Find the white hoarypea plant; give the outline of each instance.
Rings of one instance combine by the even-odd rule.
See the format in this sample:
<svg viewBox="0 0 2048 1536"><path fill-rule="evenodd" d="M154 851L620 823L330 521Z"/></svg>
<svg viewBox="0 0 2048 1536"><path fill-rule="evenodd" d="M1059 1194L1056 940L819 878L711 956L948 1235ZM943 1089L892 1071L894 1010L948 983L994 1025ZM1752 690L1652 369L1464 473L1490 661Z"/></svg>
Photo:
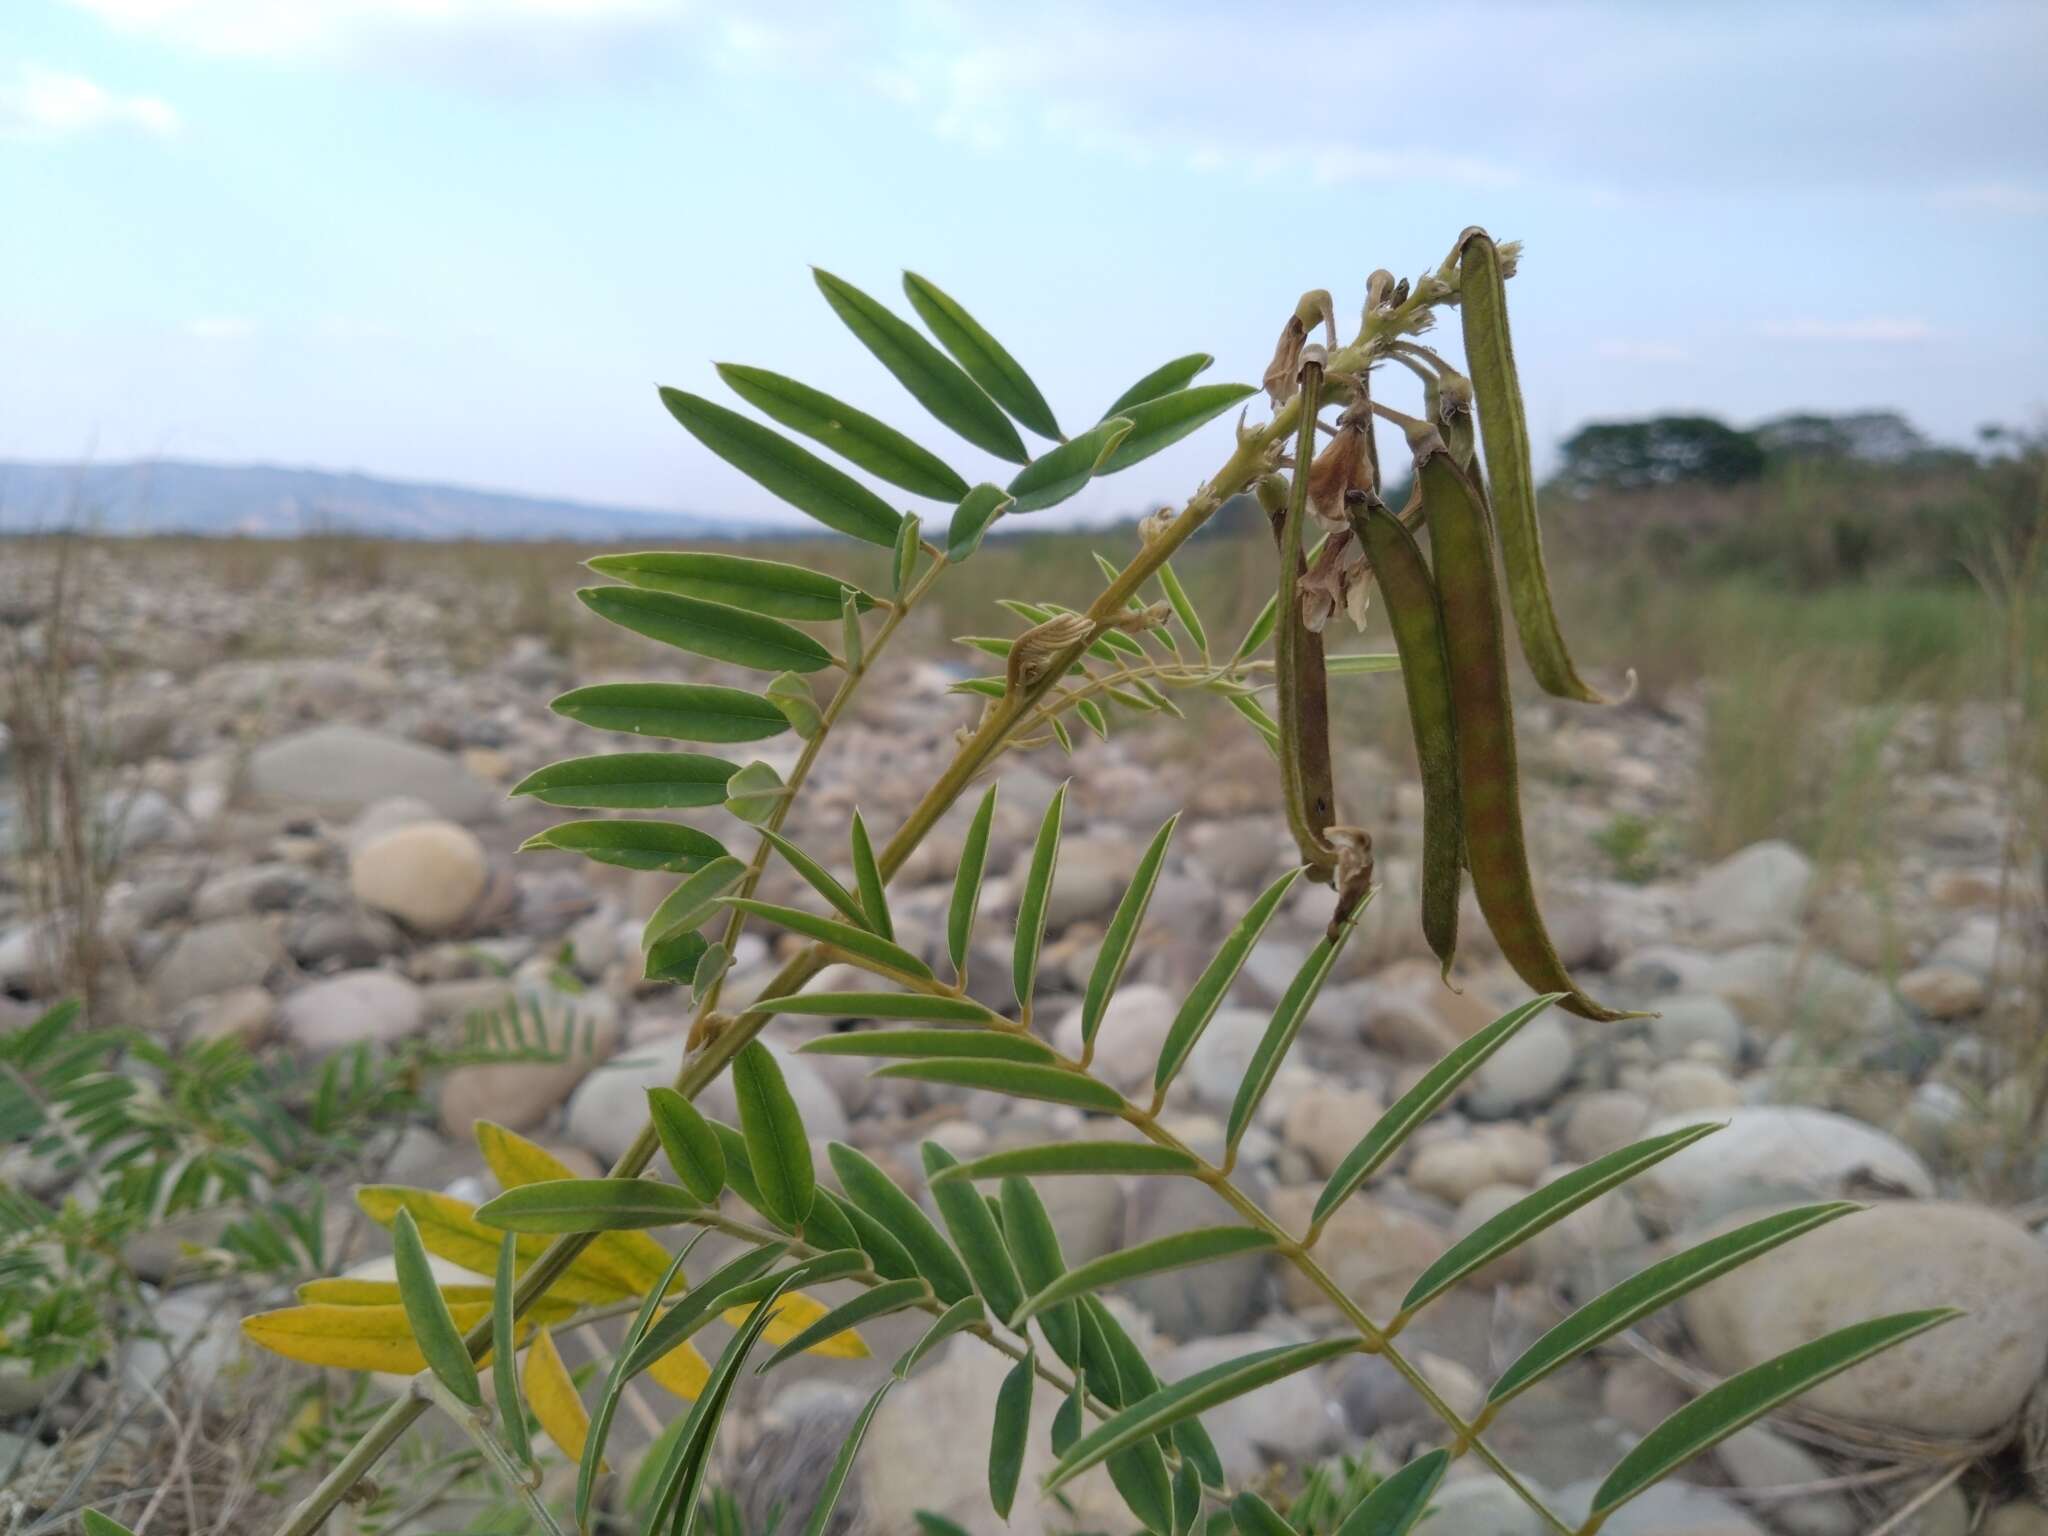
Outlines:
<svg viewBox="0 0 2048 1536"><path fill-rule="evenodd" d="M728 747L793 731L805 743L790 774L693 750L636 751L554 763L515 790L555 806L636 813L722 805L757 842L744 859L705 831L645 816L568 821L528 844L683 877L645 930L647 974L693 987L692 1050L673 1087L651 1092L649 1124L605 1179L578 1179L526 1139L485 1123L478 1138L505 1192L480 1207L422 1190L366 1188L360 1203L394 1233L396 1281L320 1281L245 1326L266 1348L315 1365L412 1373L415 1389L388 1408L276 1533L312 1536L428 1407L459 1423L545 1532L589 1527L611 1425L628 1386L645 1375L680 1402L627 1500L650 1536L694 1528L721 1418L743 1369L771 1370L798 1353L865 1354L860 1325L902 1311L932 1319L859 1416L802 1531L824 1532L880 1400L950 1334L971 1332L1014 1359L990 1426L989 1499L1005 1515L1016 1498L1036 1392L1060 1394L1046 1494L1100 1465L1145 1530L1283 1536L1296 1527L1252 1491L1227 1489L1204 1410L1350 1351L1381 1353L1443 1421L1450 1441L1368 1487L1341 1517L1341 1536L1396 1536L1416 1524L1452 1458L1476 1455L1563 1536L1590 1536L1620 1507L1691 1458L1825 1378L1956 1314L1942 1309L1874 1319L1805 1345L1704 1392L1644 1439L1611 1471L1576 1529L1542 1504L1485 1443L1499 1410L1550 1373L1705 1282L1857 1207L1837 1202L1778 1212L1663 1260L1579 1308L1510 1364L1469 1421L1443 1402L1398 1343L1413 1319L1467 1276L1717 1127L1695 1126L1613 1152L1517 1202L1444 1252L1387 1318L1370 1317L1317 1262L1322 1226L1515 1031L1553 1004L1608 1018L1561 974L1527 892L1499 638L1489 527L1498 528L1517 628L1540 682L1591 697L1562 650L1543 572L1502 288L1515 252L1468 230L1447 260L1411 285L1375 273L1358 333L1340 347L1327 294L1310 294L1290 317L1265 383L1274 407L1182 509L1145 520L1140 547L1085 610L1012 601L1024 633L969 642L1004 659L1005 673L957 685L986 699L981 721L893 837L878 849L857 812L849 825L851 889L781 830L836 722L909 613L997 520L1043 509L1181 439L1259 391L1194 381L1212 360L1194 353L1148 373L1085 430L1067 434L1017 361L947 294L912 274L904 289L932 337L830 273L816 281L846 326L937 420L978 449L1021 466L1007 484L972 484L929 450L857 409L766 369L719 367L743 401L893 487L954 508L943 547L867 485L758 421L685 391L662 390L666 407L703 445L829 528L891 552L885 594L789 564L711 553L612 555L589 562L616 583L579 594L595 613L653 640L771 676L763 691L663 682L580 688L554 706L579 722L669 742ZM1020 897L1013 950L1014 1017L969 998L965 984L997 790L983 793L962 851L940 970L896 939L886 886L937 821L1006 750L1110 729L1112 710L1176 714L1174 691L1220 694L1274 750L1303 864L1260 895L1224 940L1177 1013L1142 1102L1092 1072L1093 1045L1139 932L1178 818L1159 828L1106 931L1085 991L1080 1055L1059 1054L1032 1030L1033 992L1061 836L1065 787L1046 806ZM1232 1180L1237 1148L1372 892L1368 838L1335 824L1322 686L1328 677L1399 669L1425 763L1438 765L1424 923L1447 968L1456 934L1433 921L1468 869L1504 951L1537 994L1449 1053L1360 1136L1323 1191L1307 1232L1287 1232ZM1137 1132L1008 1150L962 1163L926 1142L923 1161L939 1222L853 1147L828 1149L841 1194L818 1184L810 1141L760 1029L776 1015L886 1020L883 1029L822 1035L803 1049L886 1059L877 1074L1068 1105ZM1330 1337L1253 1352L1164 1387L1100 1295L1136 1277L1257 1251L1296 1267L1344 1320ZM1331 923L1278 1004L1229 1115L1221 1159L1201 1158L1160 1122L1165 1096L1281 901L1303 875L1338 886ZM1067 1267L1034 1180L1089 1175L1192 1178L1220 1195L1234 1219ZM1274 601L1228 654L1213 645L1169 558L1229 497L1259 488L1282 552ZM810 940L743 1011L718 1007L730 955L750 919ZM1324 656L1321 623L1378 578L1400 655ZM1381 504L1363 412L1407 426L1423 492L1398 518ZM607 1315L631 1315L592 1404L553 1348L552 1332ZM1423 377L1424 416L1407 418L1370 400L1372 370L1392 359ZM680 1228L741 1239L739 1256L704 1274L653 1234ZM819 896L821 911L765 904L753 894L770 857L783 858ZM578 1465L565 1509L544 1500L529 1419ZM1448 306L1462 308L1470 380L1413 338ZM690 1099L730 1067L740 1124L708 1122ZM801 988L836 960L874 974L878 990L816 995ZM861 1289L829 1310L799 1288L839 1280ZM1422 528L1437 534L1435 575L1403 552ZM692 1340L718 1318L734 1330L714 1362ZM478 1274L477 1286L437 1284L429 1254ZM806 678L830 671L838 682L821 705ZM641 1177L660 1154L677 1182ZM758 1219L720 1211L730 1190Z"/></svg>

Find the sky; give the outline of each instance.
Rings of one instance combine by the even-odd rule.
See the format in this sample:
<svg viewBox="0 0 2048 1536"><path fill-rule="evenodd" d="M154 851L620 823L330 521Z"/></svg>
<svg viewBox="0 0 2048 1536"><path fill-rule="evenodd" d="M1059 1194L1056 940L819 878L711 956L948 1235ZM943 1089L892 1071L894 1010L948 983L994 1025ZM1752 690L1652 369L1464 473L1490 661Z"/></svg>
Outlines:
<svg viewBox="0 0 2048 1536"><path fill-rule="evenodd" d="M1136 377L1181 352L1214 352L1210 381L1256 380L1298 294L1322 286L1354 317L1370 270L1433 268L1467 224L1527 243L1510 310L1539 460L1585 420L1686 410L1746 423L1787 410L1901 409L1937 439L1966 442L1981 422L2038 423L2048 404L2048 4L2018 3L1470 3L1395 8L1196 1L711 6L688 0L6 0L0 7L0 458L107 461L145 455L302 465L772 520L773 499L700 449L658 406L657 383L723 397L714 360L782 370L909 430L974 480L1003 469L929 419L837 322L810 280L816 264L903 308L899 272L914 268L960 299L1025 365L1070 428L1090 421ZM1117 516L1186 495L1229 445L1222 422L1071 502L1079 517Z"/></svg>

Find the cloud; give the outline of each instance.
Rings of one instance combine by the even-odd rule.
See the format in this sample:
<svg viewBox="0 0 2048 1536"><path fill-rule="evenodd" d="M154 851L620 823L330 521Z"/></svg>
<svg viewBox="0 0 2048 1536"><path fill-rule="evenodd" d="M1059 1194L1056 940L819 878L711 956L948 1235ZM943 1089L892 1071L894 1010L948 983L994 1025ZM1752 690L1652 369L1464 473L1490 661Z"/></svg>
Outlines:
<svg viewBox="0 0 2048 1536"><path fill-rule="evenodd" d="M1916 343L1935 339L1940 333L1924 318L1906 316L1871 316L1852 320L1825 320L1809 317L1765 323L1759 333L1768 339L1823 343L1882 344Z"/></svg>
<svg viewBox="0 0 2048 1536"><path fill-rule="evenodd" d="M583 34L622 22L680 14L686 9L670 0L71 0L72 4L119 28L201 53L248 57L324 57L374 62L375 51L407 34L460 36L478 40L525 31Z"/></svg>
<svg viewBox="0 0 2048 1536"><path fill-rule="evenodd" d="M1596 342L1594 348L1595 355L1603 360L1646 363L1676 363L1689 361L1689 354L1685 348L1673 342L1635 338L1610 338Z"/></svg>
<svg viewBox="0 0 2048 1536"><path fill-rule="evenodd" d="M2040 217L2048 214L2048 190L2007 182L1981 182L1942 189L1936 196L1937 205L1947 208L2024 217Z"/></svg>
<svg viewBox="0 0 2048 1536"><path fill-rule="evenodd" d="M200 316L188 321L184 328L186 335L192 339L207 342L232 341L246 339L256 332L256 324L250 317L231 315Z"/></svg>
<svg viewBox="0 0 2048 1536"><path fill-rule="evenodd" d="M84 76L35 64L20 65L11 81L0 82L0 139L59 140L109 129L127 129L161 137L177 132L180 117L167 102L152 96L120 96Z"/></svg>

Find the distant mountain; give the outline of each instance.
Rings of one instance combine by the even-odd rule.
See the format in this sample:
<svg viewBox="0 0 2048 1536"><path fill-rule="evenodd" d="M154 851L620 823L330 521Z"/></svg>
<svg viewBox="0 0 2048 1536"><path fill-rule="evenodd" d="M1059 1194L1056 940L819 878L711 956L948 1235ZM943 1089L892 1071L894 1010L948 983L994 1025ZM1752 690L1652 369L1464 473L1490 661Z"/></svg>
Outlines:
<svg viewBox="0 0 2048 1536"><path fill-rule="evenodd" d="M307 469L140 459L127 463L79 465L0 461L0 534L44 531L76 525L113 535L176 533L278 537L337 532L388 538L518 540L570 538L602 542L649 538L726 537L764 531L721 519Z"/></svg>

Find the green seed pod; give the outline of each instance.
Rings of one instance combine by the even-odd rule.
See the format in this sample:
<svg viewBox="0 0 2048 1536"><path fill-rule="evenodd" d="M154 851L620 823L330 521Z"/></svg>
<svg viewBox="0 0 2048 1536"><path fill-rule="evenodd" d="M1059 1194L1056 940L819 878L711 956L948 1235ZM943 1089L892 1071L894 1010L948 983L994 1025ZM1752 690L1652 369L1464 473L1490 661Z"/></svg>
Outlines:
<svg viewBox="0 0 2048 1536"><path fill-rule="evenodd" d="M1521 818L1512 707L1490 528L1482 494L1441 444L1426 447L1417 455L1416 470L1435 557L1454 719L1461 812L1467 859L1480 907L1510 966L1535 992L1565 992L1562 1008L1598 1022L1634 1016L1597 1005L1573 984L1549 938L1535 897Z"/></svg>
<svg viewBox="0 0 2048 1536"><path fill-rule="evenodd" d="M1509 593L1524 654L1539 683L1553 695L1589 702L1611 702L1580 677L1562 639L1545 567L1526 420L1515 366L1506 305L1505 277L1510 269L1503 252L1483 230L1474 227L1464 232L1458 247L1464 344L1477 400L1480 431L1492 508L1500 530Z"/></svg>
<svg viewBox="0 0 2048 1536"><path fill-rule="evenodd" d="M1422 922L1425 936L1447 978L1455 955L1462 877L1462 839L1456 738L1441 606L1436 584L1415 537L1376 499L1354 506L1350 523L1368 553L1396 641L1422 778L1423 799Z"/></svg>
<svg viewBox="0 0 2048 1536"><path fill-rule="evenodd" d="M1312 360L1301 368L1302 400L1293 479L1283 518L1275 530L1279 546L1278 605L1275 645L1280 758L1283 795L1289 826L1312 877L1325 884L1334 879L1338 853L1321 834L1336 818L1329 727L1325 655L1322 637L1308 628L1302 617L1299 593L1306 566L1303 549L1311 464L1315 453L1315 403L1320 399L1322 368Z"/></svg>

